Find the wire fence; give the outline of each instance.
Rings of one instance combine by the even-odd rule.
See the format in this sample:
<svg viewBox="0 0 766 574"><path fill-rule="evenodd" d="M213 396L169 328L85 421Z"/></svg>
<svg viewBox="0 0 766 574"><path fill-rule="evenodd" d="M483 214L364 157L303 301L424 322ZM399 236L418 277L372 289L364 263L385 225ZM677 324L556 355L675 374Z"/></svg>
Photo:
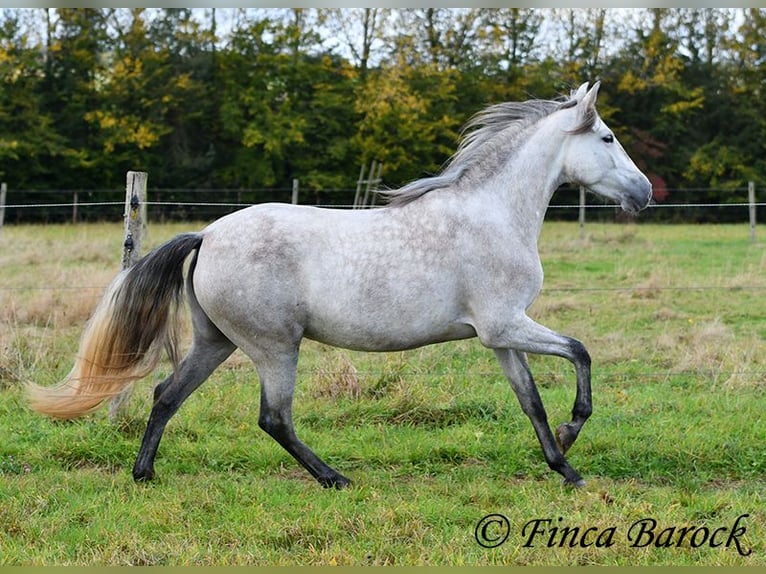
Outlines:
<svg viewBox="0 0 766 574"><path fill-rule="evenodd" d="M619 207L590 196L584 208L588 222L622 221L633 220L639 223L691 223L710 222L742 224L745 238L751 210L755 208L758 220L766 222L766 202L748 202L748 188L729 190L699 189L669 190L665 201L653 203L636 218L623 213ZM122 222L125 208L124 189L112 190L47 190L7 191L4 218L6 224L112 221ZM212 220L251 205L272 201L290 203L295 197L293 188L273 188L267 189L229 190L151 189L147 202L149 222L194 221ZM544 286L542 294L571 294L664 292L705 292L727 294L742 292L760 293L766 290L766 281L761 284L737 285L595 286ZM37 285L5 286L0 283L0 294L5 293L13 298L25 292L54 292L69 293L68 297L92 297L105 289L106 285L85 283L81 285ZM579 189L562 188L556 192L547 214L548 219L577 221L581 214ZM298 196L299 203L339 209L352 209L355 189L303 192ZM739 377L757 381L766 381L766 372L758 370L731 370L710 374L718 380ZM664 380L686 374L665 370L631 371L626 376L643 379ZM499 372L472 372L471 377L501 377ZM449 373L408 373L407 377L437 377ZM363 377L384 376L383 372L365 370L356 373ZM703 199L724 194L729 201L724 203Z"/></svg>
<svg viewBox="0 0 766 574"><path fill-rule="evenodd" d="M676 202L653 202L638 216L625 214L619 206L604 201L581 205L582 196L578 189L563 187L557 191L547 213L546 218L561 220L576 220L582 217L582 210L588 212L587 221L622 221L629 219L638 222L667 221L689 223L705 221L745 223L753 223L750 212L755 208L759 221L766 221L766 202L747 202L748 188L723 189L705 188L692 188L664 190L663 197L672 197ZM12 223L69 221L74 222L107 221L121 221L124 216L125 202L123 189L115 190L21 190L7 194L10 202L0 206L5 212L5 222ZM232 212L252 205L271 201L284 202L297 199L294 188L229 189L153 189L150 193L156 199L142 202L149 208L149 220L161 223L172 221L201 221L218 218ZM334 189L315 194L313 206L342 209L354 209L354 205L345 201L354 199L355 189ZM656 290L657 287L628 286L624 287L544 287L543 292L598 292ZM728 287L703 285L661 287L660 290L688 291L766 289L766 285ZM46 286L4 287L0 284L0 291L47 290L77 290L102 289L106 286ZM731 202L693 202L694 197L720 194L726 191ZM72 201L50 202L35 202L31 200L42 196L70 197ZM188 199L203 196L215 196L217 201L192 201ZM109 197L109 201L90 201L97 196ZM676 212L671 217L653 216L664 212ZM24 199L23 203L13 202L14 193ZM36 216L25 217L29 212L36 212Z"/></svg>
<svg viewBox="0 0 766 574"><path fill-rule="evenodd" d="M625 213L616 205L588 194L584 207L587 221L622 221L684 223L736 223L749 221L751 208L755 210L755 216L758 221L766 221L766 202L751 202L746 188L722 189L712 188L663 189L662 201L655 201L637 217ZM8 190L4 210L4 220L6 224L118 221L122 218L124 203L124 189L80 190ZM158 222L181 221L211 221L232 212L258 203L273 202L292 203L296 197L294 188L261 188L253 189L150 189L146 205L150 208L149 219ZM350 209L354 207L356 189L336 189L320 190L300 189L297 197L300 204L331 208ZM563 187L555 193L546 217L557 220L578 220L580 216L580 189ZM378 200L377 206L385 204L385 200Z"/></svg>

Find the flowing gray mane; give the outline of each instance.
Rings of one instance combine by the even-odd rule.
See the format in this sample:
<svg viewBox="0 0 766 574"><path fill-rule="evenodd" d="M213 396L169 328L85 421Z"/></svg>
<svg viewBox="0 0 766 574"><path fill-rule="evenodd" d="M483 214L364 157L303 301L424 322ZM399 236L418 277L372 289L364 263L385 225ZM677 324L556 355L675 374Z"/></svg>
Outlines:
<svg viewBox="0 0 766 574"><path fill-rule="evenodd" d="M556 100L530 100L522 102L506 102L492 105L479 112L470 119L461 131L462 139L456 152L448 161L445 167L439 175L416 180L399 189L387 191L383 193L389 200L389 205L398 206L407 204L427 193L454 185L475 166L485 161L488 156L488 149L502 134L504 142L511 142L528 127L556 111L576 106L577 100L573 97ZM594 108L571 133L582 133L592 128L597 118ZM491 173L492 169L486 169L487 173Z"/></svg>

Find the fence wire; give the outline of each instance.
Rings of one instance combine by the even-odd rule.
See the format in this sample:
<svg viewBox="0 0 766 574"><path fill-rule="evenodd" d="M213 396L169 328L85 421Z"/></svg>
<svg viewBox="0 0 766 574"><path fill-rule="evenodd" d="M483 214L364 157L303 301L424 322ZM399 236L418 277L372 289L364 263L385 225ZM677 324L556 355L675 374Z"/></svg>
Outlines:
<svg viewBox="0 0 766 574"><path fill-rule="evenodd" d="M704 285L688 285L686 286L654 286L648 287L638 286L598 287L544 286L541 293L614 292L627 292L647 290L654 291L719 291L766 290L766 285L749 285L732 287ZM124 201L91 201L85 202L74 201L68 202L27 204L15 203L4 205L5 210L16 209L24 210L43 209L77 209L89 207L118 207L122 210L125 205ZM753 204L746 202L720 203L659 203L654 201L647 207L647 211L674 209L699 209L762 208L766 207L766 202L757 202ZM184 208L227 208L239 209L258 204L253 202L145 201L146 206ZM247 194L262 192L283 194L291 190L278 188L258 190L235 190L161 189L153 190L154 195L199 194L204 193ZM52 291L103 290L107 286L12 286L14 287L0 285L0 291ZM618 205L607 203L591 203L584 206L585 210L620 210ZM78 194L79 191L26 190L17 192L21 194ZM582 206L571 204L551 204L548 210L565 210L578 211ZM353 209L353 204L320 204L315 207L342 209ZM671 192L710 192L715 190L690 188L681 190L667 190ZM91 190L79 192L84 194L115 193L115 190ZM328 190L333 193L353 193L353 190L336 190ZM728 192L746 192L748 188L739 188ZM364 207L370 209L380 208L382 205Z"/></svg>
<svg viewBox="0 0 766 574"><path fill-rule="evenodd" d="M756 207L766 207L766 202L757 202L753 204L745 202L737 202L733 203L652 203L646 209L719 208L748 208L752 205ZM125 202L114 201L112 202L84 202L25 204L7 204L3 207L7 209L63 208L87 207L118 206L123 207ZM150 201L143 202L148 206L208 207L224 207L247 208L258 203L205 202ZM349 204L311 204L315 207L343 209L351 209L356 206ZM612 204L586 204L584 209L619 209L619 206ZM572 210L579 209L579 205L565 204L551 204L547 209L568 209ZM363 209L376 209L386 206L382 204L373 206L364 206Z"/></svg>

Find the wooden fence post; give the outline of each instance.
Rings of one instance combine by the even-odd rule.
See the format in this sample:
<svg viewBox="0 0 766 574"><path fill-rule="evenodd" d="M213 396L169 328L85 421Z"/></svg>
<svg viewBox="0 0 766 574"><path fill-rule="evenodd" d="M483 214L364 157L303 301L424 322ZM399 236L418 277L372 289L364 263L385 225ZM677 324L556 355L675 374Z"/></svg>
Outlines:
<svg viewBox="0 0 766 574"><path fill-rule="evenodd" d="M372 160L370 168L367 179L365 182L365 190L364 195L362 201L362 206L364 207L368 206L369 202L371 186L376 173L378 163L376 160Z"/></svg>
<svg viewBox="0 0 766 574"><path fill-rule="evenodd" d="M586 198L585 189L583 186L580 186L579 191L579 217L578 215L579 227L580 239L585 239L585 202Z"/></svg>
<svg viewBox="0 0 766 574"><path fill-rule="evenodd" d="M750 231L750 238L751 242L756 243L756 213L755 190L755 183L751 180L748 184L748 195L749 209Z"/></svg>
<svg viewBox="0 0 766 574"><path fill-rule="evenodd" d="M0 185L0 229L2 229L4 224L5 208L6 203L7 185L4 181Z"/></svg>
<svg viewBox="0 0 766 574"><path fill-rule="evenodd" d="M148 174L144 172L138 172L128 171L127 176L124 221L124 238L122 259L121 264L122 270L126 270L135 264L141 257L141 248L146 229L146 197ZM113 421L124 412L133 390L132 385L111 400L109 408L109 418Z"/></svg>
<svg viewBox="0 0 766 574"><path fill-rule="evenodd" d="M299 189L299 180L294 178L292 181L292 202L293 206L298 204Z"/></svg>
<svg viewBox="0 0 766 574"><path fill-rule="evenodd" d="M125 207L124 217L125 229L122 260L122 270L126 269L132 266L141 256L141 246L146 227L146 194L148 174L144 172L137 172L129 171L127 175Z"/></svg>

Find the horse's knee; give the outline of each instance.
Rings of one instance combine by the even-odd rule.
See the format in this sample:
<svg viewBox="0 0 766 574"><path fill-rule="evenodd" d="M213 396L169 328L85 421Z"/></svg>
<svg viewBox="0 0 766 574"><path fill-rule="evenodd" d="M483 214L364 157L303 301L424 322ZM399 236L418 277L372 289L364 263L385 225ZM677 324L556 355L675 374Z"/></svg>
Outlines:
<svg viewBox="0 0 766 574"><path fill-rule="evenodd" d="M582 367L590 368L591 364L591 358L589 353L581 341L571 338L569 338L568 345L574 363L584 366Z"/></svg>

